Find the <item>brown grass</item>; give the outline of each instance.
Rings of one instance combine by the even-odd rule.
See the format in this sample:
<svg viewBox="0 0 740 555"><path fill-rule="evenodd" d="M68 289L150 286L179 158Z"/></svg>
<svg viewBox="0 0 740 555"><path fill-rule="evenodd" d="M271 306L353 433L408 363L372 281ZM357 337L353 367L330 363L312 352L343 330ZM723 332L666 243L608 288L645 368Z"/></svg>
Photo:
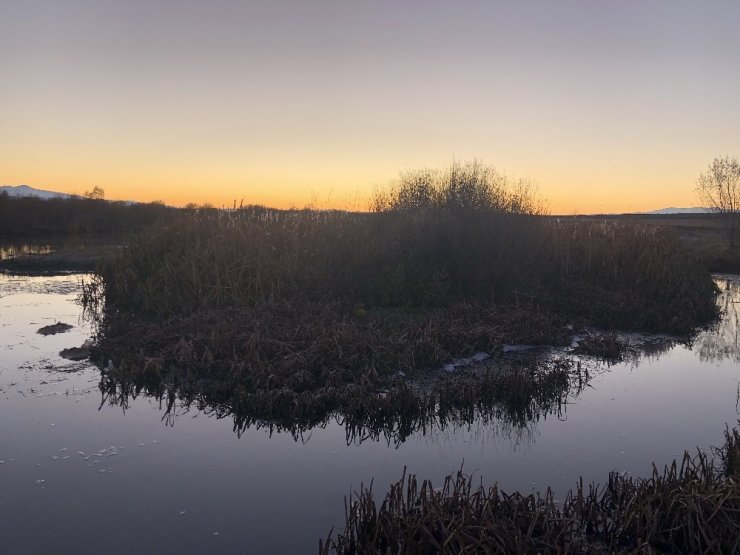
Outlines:
<svg viewBox="0 0 740 555"><path fill-rule="evenodd" d="M454 166L447 171L411 174L377 197L372 213L306 210L280 211L252 207L232 210L186 210L175 220L134 241L100 269L100 279L87 285L82 300L91 308L106 303L95 356L103 365L111 360L119 373L155 382L171 376L183 383L198 383L235 405L269 399L262 412L311 420L336 404L336 391L350 386L363 391L388 387L398 372L433 370L451 359L481 351L495 353L503 343L564 344L581 324L686 333L717 316L713 279L671 234L650 227L548 220L526 183L513 183L474 163ZM296 394L312 401L296 401Z"/></svg>
<svg viewBox="0 0 740 555"><path fill-rule="evenodd" d="M572 350L573 354L590 356L612 363L622 362L628 354L628 346L614 333L608 333L606 334L593 334L581 340L576 348Z"/></svg>
<svg viewBox="0 0 740 555"><path fill-rule="evenodd" d="M611 222L566 222L554 223L551 228L554 259L551 264L552 272L548 281L552 307L562 313L583 316L600 327L685 333L701 322L706 322L717 316L714 301L716 289L709 275L698 259L686 249L673 233L668 230L657 227Z"/></svg>
<svg viewBox="0 0 740 555"><path fill-rule="evenodd" d="M562 222L573 221L588 223L601 223L605 222L656 227L674 235L679 239L684 247L709 270L713 272L734 273L740 272L740 248L731 249L722 228L721 218L714 214L643 215L635 214L581 216L574 217L562 216L552 217Z"/></svg>
<svg viewBox="0 0 740 555"><path fill-rule="evenodd" d="M285 305L251 309L199 313L166 321L149 323L118 317L103 329L111 335L100 338L93 356L104 367L110 359L118 363L106 371L106 391L111 398L138 394L142 389L149 394L185 398L232 414L247 426L259 420L289 424L296 422L314 426L335 411L363 423L382 417L390 421L394 411L402 408L414 422L422 423L431 406L443 415L475 409L477 399L508 397L521 412L512 411L512 416L522 423L531 412L527 407L531 397L539 404L537 391L547 385L568 389L564 371L556 375L539 368L524 368L500 375L507 378L487 380L478 376L467 386L465 380L432 387L431 392L409 398L405 380L434 375L442 361L483 350L494 354L514 338L523 338L529 343L565 343L571 334L562 319L532 310L508 311L471 304L410 315L406 312L367 312L361 319L335 305L300 307ZM110 326L124 326L121 332Z"/></svg>
<svg viewBox="0 0 740 555"><path fill-rule="evenodd" d="M201 311L251 307L267 304L339 303L360 314L378 308L426 309L473 301L489 305L516 304L540 306L604 326L685 333L716 315L713 299L715 290L710 276L671 234L655 228L615 224L557 223L528 215L439 210L435 209L371 214L253 211L193 213L138 240L101 270L107 301L117 309L159 319Z"/></svg>
<svg viewBox="0 0 740 555"><path fill-rule="evenodd" d="M562 504L556 502L550 488L543 494L506 494L495 485L488 488L474 485L472 478L460 472L446 478L440 489L405 472L400 481L390 486L390 490L379 505L375 501L372 488L361 488L346 505L346 526L344 531L321 542L320 553L697 553L737 553L740 547L740 476L737 472L740 455L740 435L734 430L726 432L726 445L717 451L715 460L701 451L693 457L686 453L680 462L674 462L660 472L654 465L652 475L646 479L636 479L612 473L604 486L578 484Z"/></svg>

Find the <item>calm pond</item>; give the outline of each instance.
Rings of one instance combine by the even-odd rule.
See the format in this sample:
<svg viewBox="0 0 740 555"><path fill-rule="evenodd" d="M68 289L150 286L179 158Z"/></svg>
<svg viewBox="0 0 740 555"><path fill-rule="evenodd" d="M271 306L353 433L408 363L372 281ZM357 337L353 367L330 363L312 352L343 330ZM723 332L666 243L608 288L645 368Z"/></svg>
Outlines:
<svg viewBox="0 0 740 555"><path fill-rule="evenodd" d="M62 349L79 346L92 335L92 326L81 319L81 308L76 302L83 276L25 277L0 275L0 550L4 553L202 553L316 553L319 538L344 523L344 496L374 479L376 495L384 495L389 482L399 479L404 469L436 482L461 467L488 483L497 481L504 490L526 492L552 486L561 496L579 479L604 481L611 470L642 476L650 474L653 460L661 467L685 450L722 444L724 427L738 421L740 276L717 276L724 315L720 324L698 336L690 345L652 340L641 356L613 366L583 359L594 368L588 385L571 393L559 411L543 414L519 427L485 417L467 424L434 425L401 441L350 438L338 420L297 435L260 426L235 433L232 417L218 418L195 408L177 407L167 413L157 400L141 396L117 405L104 398L99 387L101 372L87 362L69 362L58 356ZM75 327L66 333L44 336L36 333L39 328L61 321ZM564 356L551 350L542 357Z"/></svg>

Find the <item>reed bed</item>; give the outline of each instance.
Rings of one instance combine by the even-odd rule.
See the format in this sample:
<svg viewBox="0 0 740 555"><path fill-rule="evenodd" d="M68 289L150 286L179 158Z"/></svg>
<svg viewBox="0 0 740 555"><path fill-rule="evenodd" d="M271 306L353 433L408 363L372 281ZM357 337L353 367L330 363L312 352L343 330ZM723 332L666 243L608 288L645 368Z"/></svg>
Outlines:
<svg viewBox="0 0 740 555"><path fill-rule="evenodd" d="M430 369L453 357L471 355L478 351L499 352L503 344L517 340L531 344L567 344L571 331L566 321L551 313L471 303L410 313L405 311L366 311L360 316L335 303L303 305L276 303L252 308L197 312L185 317L151 321L118 315L102 325L94 355L99 362L116 361L119 371L157 376L174 375L224 381L246 393L267 389L288 389L299 392L351 384L375 388L399 373Z"/></svg>
<svg viewBox="0 0 740 555"><path fill-rule="evenodd" d="M344 531L320 543L319 553L668 553L737 553L740 548L740 436L736 430L727 430L724 445L712 455L699 451L694 457L688 453L661 471L654 465L650 478L636 479L612 472L604 486L579 482L562 503L556 501L552 490L547 489L544 494L507 494L494 485L488 488L478 485L461 471L445 479L441 487L435 488L431 482L404 473L400 481L392 485L381 503L376 503L372 488L362 488L346 503L346 523Z"/></svg>
<svg viewBox="0 0 740 555"><path fill-rule="evenodd" d="M510 301L528 286L544 253L540 245L543 222L526 215L452 212L441 209L372 214L308 211L261 211L249 210L183 213L178 222L155 229L145 237L133 242L116 260L102 268L106 297L119 308L157 317L191 313L199 310L249 306L282 301L337 301L350 304L361 311L366 308L414 308L446 305L461 300L480 299Z"/></svg>
<svg viewBox="0 0 740 555"><path fill-rule="evenodd" d="M310 210L282 211L251 207L229 210L189 210L132 243L100 271L106 299L116 310L158 319L204 311L275 304L338 303L361 316L366 310L397 308L416 310L476 301L487 305L524 304L588 319L602 326L635 329L686 332L716 315L712 278L668 231L636 224L572 221L542 217L543 209L527 183L508 181L492 171L474 163L454 165L445 172L421 172L408 175L388 190L377 194L370 213Z"/></svg>
<svg viewBox="0 0 740 555"><path fill-rule="evenodd" d="M512 181L476 163L454 165L445 171L411 173L377 195L369 213L309 210L281 211L252 207L227 210L190 209L136 240L101 268L99 278L86 285L82 300L90 309L104 307L94 358L106 367L110 361L121 375L137 376L149 382L172 378L181 383L197 383L237 406L270 398L266 411L275 416L311 419L336 405L336 391L350 389L367 392L388 387L400 372L431 371L451 359L481 351L496 354L504 343L567 344L575 330L585 325L687 333L717 315L712 277L669 234L647 227L577 222L548 219L530 183Z"/></svg>
<svg viewBox="0 0 740 555"><path fill-rule="evenodd" d="M551 272L547 279L550 285L551 306L560 313L578 315L602 327L666 332L683 334L700 324L712 320L718 312L713 300L717 292L716 287L698 259L686 249L673 233L659 227L618 222L602 222L554 221L551 227Z"/></svg>

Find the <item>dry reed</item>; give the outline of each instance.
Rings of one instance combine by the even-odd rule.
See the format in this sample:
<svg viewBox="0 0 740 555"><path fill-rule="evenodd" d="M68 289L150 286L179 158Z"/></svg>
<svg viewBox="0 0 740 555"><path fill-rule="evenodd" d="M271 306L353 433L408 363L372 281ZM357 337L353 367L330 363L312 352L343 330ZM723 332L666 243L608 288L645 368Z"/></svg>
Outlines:
<svg viewBox="0 0 740 555"><path fill-rule="evenodd" d="M390 490L380 504L376 503L372 489L363 487L346 504L346 525L343 532L320 543L320 553L564 553L737 553L740 548L740 476L738 472L740 457L740 437L737 430L727 430L725 446L715 452L715 458L700 451L693 457L688 454L660 471L654 466L650 478L640 480L613 472L603 487L578 483L561 504L556 502L550 488L543 494L506 494L495 485L488 488L474 485L472 478L460 472L446 478L440 489L405 473L400 481L390 486Z"/></svg>
<svg viewBox="0 0 740 555"><path fill-rule="evenodd" d="M388 191L379 193L371 213L305 210L281 211L252 207L229 210L191 209L132 243L101 268L99 279L87 285L82 300L90 307L106 305L94 356L105 367L110 360L118 373L151 383L171 378L182 384L197 383L236 406L254 402L258 394L275 416L313 420L336 404L337 391L349 388L362 392L387 388L398 372L433 370L450 359L480 351L496 353L503 343L566 344L574 331L584 324L686 333L717 315L712 278L669 234L647 227L558 221L540 216L543 210L526 183L513 183L474 163L454 166L445 172L409 174Z"/></svg>

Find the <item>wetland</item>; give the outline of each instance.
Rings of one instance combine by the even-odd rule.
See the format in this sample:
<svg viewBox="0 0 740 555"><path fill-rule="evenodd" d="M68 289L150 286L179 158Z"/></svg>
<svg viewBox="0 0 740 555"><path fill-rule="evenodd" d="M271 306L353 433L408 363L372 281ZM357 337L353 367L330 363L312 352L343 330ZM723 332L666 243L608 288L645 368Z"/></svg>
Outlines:
<svg viewBox="0 0 740 555"><path fill-rule="evenodd" d="M513 181L475 162L407 175L376 196L368 211L284 210L235 205L232 209L139 207L86 199L40 206L44 210L69 211L76 228L141 220L142 231L114 241L94 233L75 246L17 240L0 253L0 313L0 533L9 552L91 551L260 553L496 551L500 552L672 550L722 552L738 549L737 439L740 277L710 273L700 257L671 229L638 222L550 218L528 182Z"/></svg>
<svg viewBox="0 0 740 555"><path fill-rule="evenodd" d="M70 362L58 357L62 349L81 345L95 334L94 323L84 318L79 300L82 282L91 276L29 277L0 275L0 330L3 336L0 376L0 533L8 552L45 552L63 544L69 551L88 552L102 546L110 552L316 552L319 539L344 527L344 497L373 481L378 497L406 471L442 485L444 478L459 469L505 491L531 493L551 486L561 500L579 480L604 482L611 471L636 477L650 477L653 461L659 468L682 456L684 450L722 445L725 425L737 422L740 282L736 276L716 276L722 318L687 342L665 336L624 335L633 347L623 361L615 363L569 352L571 347L507 348L490 360L457 365L445 375L492 372L528 352L525 365L557 364L565 378L526 396L528 409L517 413L522 404L492 399L470 411L431 414L406 422L357 422L338 412L297 427L241 415L206 398L129 388L89 362ZM42 337L36 330L59 321L75 327L64 333Z"/></svg>

